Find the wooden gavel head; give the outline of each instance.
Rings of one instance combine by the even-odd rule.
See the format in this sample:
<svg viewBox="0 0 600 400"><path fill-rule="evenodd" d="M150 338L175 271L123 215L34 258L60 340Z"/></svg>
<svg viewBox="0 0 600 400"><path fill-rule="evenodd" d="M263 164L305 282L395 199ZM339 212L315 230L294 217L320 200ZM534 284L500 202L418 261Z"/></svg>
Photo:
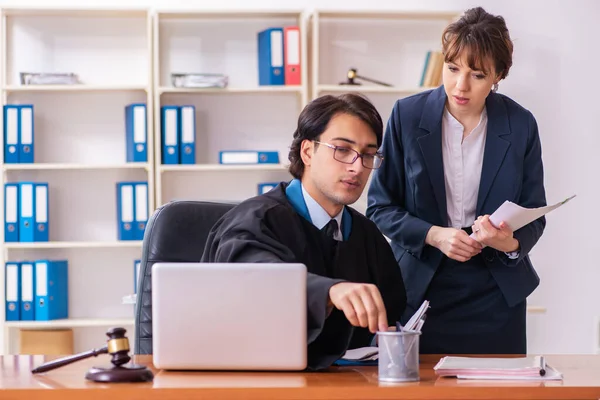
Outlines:
<svg viewBox="0 0 600 400"><path fill-rule="evenodd" d="M109 330L106 334L109 338L107 345L108 352L111 356L111 363L116 366L120 366L130 361L129 350L130 350L128 338L125 336L126 330L120 327L116 327Z"/></svg>

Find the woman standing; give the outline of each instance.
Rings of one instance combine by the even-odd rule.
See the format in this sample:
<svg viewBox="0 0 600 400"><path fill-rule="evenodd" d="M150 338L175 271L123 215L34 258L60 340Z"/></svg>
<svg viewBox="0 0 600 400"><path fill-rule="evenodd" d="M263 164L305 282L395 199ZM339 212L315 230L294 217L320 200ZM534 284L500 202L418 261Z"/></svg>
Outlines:
<svg viewBox="0 0 600 400"><path fill-rule="evenodd" d="M455 354L526 354L526 298L540 283L528 255L543 233L546 221L543 217L514 232L505 224L491 225L489 217L506 199L527 208L546 206L540 141L536 120L529 111L506 96L497 93L498 83L507 76L512 63L513 46L504 18L490 14L480 7L468 10L457 22L448 25L442 36L442 49L444 56L443 83L441 87L397 101L390 118L382 147L385 162L374 173L369 193L367 214L390 240L403 275L409 302L402 323L412 315L424 300L430 300L430 305L420 342L422 353Z"/></svg>

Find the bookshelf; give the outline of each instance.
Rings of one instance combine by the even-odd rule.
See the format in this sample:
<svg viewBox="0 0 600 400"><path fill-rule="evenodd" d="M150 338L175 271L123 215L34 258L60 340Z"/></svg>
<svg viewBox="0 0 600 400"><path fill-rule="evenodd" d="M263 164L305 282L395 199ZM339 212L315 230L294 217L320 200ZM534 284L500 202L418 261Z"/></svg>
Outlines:
<svg viewBox="0 0 600 400"><path fill-rule="evenodd" d="M424 66L427 51L440 48L441 34L446 25L459 15L455 12L415 12L385 11L321 10L316 9L311 16L311 99L327 94L337 95L348 92L359 92L369 98L379 111L385 126L396 100L431 88L419 86ZM355 69L358 76L385 83L392 86L385 86L357 78L354 82L360 85L346 85L349 69ZM364 213L367 205L367 189L354 205L357 210ZM386 37L394 38L391 40L381 40Z"/></svg>
<svg viewBox="0 0 600 400"><path fill-rule="evenodd" d="M1 168L2 183L25 181L47 182L49 186L49 242L5 242L2 229L2 262L47 259L67 259L69 263L69 318L49 321L5 321L5 275L0 273L2 296L0 340L4 354L18 352L18 331L23 328L40 329L74 328L76 351L98 346L104 339L106 329L115 325L127 327L129 337L134 331L126 326L133 325L133 310L122 305L122 296L133 291L133 261L141 256L141 241L117 241L116 186L117 181L147 181L149 186L148 211L154 210L154 183L153 140L148 141L148 163L126 163L124 107L131 103L147 103L147 137L153 138L152 31L152 13L146 9L73 9L5 8L1 10L2 29L0 83L3 104L34 104L34 164L8 164L2 157ZM72 72L78 75L80 83L75 85L21 85L20 72ZM1 203L4 211L4 190ZM91 335L89 329L97 330Z"/></svg>
<svg viewBox="0 0 600 400"><path fill-rule="evenodd" d="M240 201L257 194L258 183L286 180L291 177L286 169L288 147L291 142L298 114L309 100L308 87L306 16L302 11L253 10L213 11L181 11L157 10L154 22L154 51L155 116L156 204L160 205L172 200L180 199ZM268 27L298 26L300 30L301 85L259 86L257 33ZM193 105L195 109L195 122L196 164L162 165L161 107L167 105ZM275 150L279 152L280 165L221 165L218 160L219 150ZM171 85L170 73L224 73L229 79L227 88L178 88Z"/></svg>

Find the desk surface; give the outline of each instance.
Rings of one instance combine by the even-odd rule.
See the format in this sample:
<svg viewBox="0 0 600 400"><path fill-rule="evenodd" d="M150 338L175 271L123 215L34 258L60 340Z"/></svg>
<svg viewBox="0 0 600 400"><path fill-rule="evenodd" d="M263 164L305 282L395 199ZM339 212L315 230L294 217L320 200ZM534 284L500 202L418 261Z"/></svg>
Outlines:
<svg viewBox="0 0 600 400"><path fill-rule="evenodd" d="M153 368L151 356L135 356L134 363L147 365L155 374L154 382L130 384L104 384L88 381L84 378L87 370L93 366L109 366L110 356L103 355L96 358L86 359L46 373L33 375L30 370L47 361L58 358L54 356L0 356L0 399L80 399L91 400L107 398L111 400L128 399L173 399L177 398L246 399L366 399L412 399L416 398L437 399L445 398L468 399L600 399L600 355L565 355L547 356L547 362L564 374L564 379L560 381L533 382L469 381L435 377L432 368L440 357L422 356L421 382L385 384L378 382L377 367L332 367L329 371L316 373L262 372L187 372L161 371Z"/></svg>

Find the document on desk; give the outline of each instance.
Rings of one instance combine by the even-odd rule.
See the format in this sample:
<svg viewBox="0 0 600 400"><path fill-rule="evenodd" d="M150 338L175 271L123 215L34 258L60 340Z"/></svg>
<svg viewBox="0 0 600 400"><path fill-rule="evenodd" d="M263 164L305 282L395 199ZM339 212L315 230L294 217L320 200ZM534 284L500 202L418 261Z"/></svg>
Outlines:
<svg viewBox="0 0 600 400"><path fill-rule="evenodd" d="M496 228L503 221L507 224L513 232L521 228L531 222L565 204L577 195L572 195L564 200L555 204L537 208L525 208L507 200L490 216L490 221ZM476 237L475 232L470 236L475 239Z"/></svg>
<svg viewBox="0 0 600 400"><path fill-rule="evenodd" d="M447 356L441 358L434 368L435 374L442 377L456 377L460 379L488 380L562 380L562 374L546 363L544 356L530 356L514 358L472 357Z"/></svg>

